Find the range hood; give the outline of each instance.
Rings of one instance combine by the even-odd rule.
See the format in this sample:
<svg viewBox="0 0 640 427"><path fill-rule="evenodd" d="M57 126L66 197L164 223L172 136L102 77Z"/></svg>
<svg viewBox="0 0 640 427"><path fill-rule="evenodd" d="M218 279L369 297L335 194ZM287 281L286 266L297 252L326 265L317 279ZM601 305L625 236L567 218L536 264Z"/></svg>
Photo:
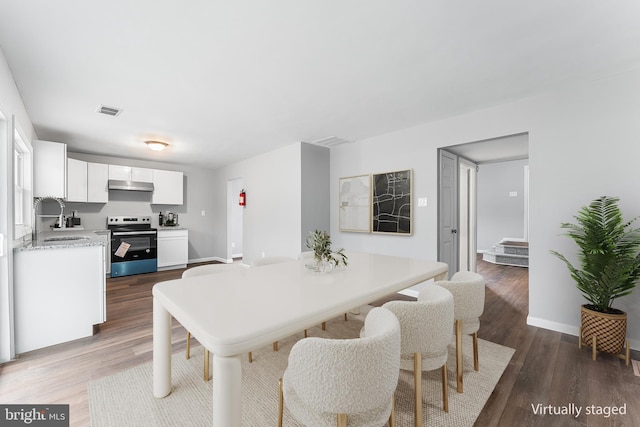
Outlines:
<svg viewBox="0 0 640 427"><path fill-rule="evenodd" d="M154 184L149 182L128 181L124 180L108 180L108 190L124 190L131 191L154 192Z"/></svg>

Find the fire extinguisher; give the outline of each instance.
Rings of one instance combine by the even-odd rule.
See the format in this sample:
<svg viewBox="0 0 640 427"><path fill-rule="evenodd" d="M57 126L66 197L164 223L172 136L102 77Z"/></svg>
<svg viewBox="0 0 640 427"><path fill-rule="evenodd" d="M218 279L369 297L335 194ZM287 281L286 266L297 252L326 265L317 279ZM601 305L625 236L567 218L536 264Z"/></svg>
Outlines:
<svg viewBox="0 0 640 427"><path fill-rule="evenodd" d="M239 205L242 206L246 206L246 194L244 190L244 189L240 191L239 198Z"/></svg>

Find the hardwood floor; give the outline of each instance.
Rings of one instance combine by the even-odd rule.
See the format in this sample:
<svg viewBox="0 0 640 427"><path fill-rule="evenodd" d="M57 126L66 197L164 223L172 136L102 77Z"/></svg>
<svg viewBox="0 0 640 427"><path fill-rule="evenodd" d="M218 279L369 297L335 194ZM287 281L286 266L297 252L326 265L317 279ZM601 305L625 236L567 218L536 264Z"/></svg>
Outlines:
<svg viewBox="0 0 640 427"><path fill-rule="evenodd" d="M477 426L640 426L640 377L634 376L632 368L613 356L599 354L597 362L592 362L590 350L577 348L577 338L526 325L528 306L528 272L527 268L498 266L478 260L478 270L487 280L485 311L481 320L480 337L516 349L514 356L476 423ZM89 381L119 372L152 360L152 310L151 287L158 282L180 277L183 269L107 280L107 314L109 321L101 325L99 333L91 337L23 354L15 361L0 365L0 403L70 404L71 426L90 426L87 396L87 385ZM570 415L534 415L531 404L558 407L574 404L583 411L577 418ZM603 408L620 407L626 404L626 416L585 415L586 407ZM174 320L172 341L174 351L183 351L186 331ZM632 357L638 360L638 352L633 352Z"/></svg>

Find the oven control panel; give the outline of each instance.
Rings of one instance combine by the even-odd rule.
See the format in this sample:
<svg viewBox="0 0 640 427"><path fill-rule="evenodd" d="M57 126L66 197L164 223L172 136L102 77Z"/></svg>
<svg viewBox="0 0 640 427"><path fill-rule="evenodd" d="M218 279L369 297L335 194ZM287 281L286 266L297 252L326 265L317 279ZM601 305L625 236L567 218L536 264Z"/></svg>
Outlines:
<svg viewBox="0 0 640 427"><path fill-rule="evenodd" d="M124 225L124 226L132 224L151 224L151 216L111 216L107 218L107 226L113 226Z"/></svg>

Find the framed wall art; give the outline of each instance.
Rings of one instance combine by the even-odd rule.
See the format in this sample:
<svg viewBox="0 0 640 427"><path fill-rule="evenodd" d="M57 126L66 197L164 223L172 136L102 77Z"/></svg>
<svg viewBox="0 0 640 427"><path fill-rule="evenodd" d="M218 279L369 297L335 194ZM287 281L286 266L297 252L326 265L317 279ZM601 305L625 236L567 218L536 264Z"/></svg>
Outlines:
<svg viewBox="0 0 640 427"><path fill-rule="evenodd" d="M371 228L373 233L389 233L405 235L412 235L412 193L413 171L410 169L399 171L382 173L372 175L372 223Z"/></svg>
<svg viewBox="0 0 640 427"><path fill-rule="evenodd" d="M371 175L361 175L359 176L345 177L339 179L339 227L340 231L362 232L371 232Z"/></svg>

